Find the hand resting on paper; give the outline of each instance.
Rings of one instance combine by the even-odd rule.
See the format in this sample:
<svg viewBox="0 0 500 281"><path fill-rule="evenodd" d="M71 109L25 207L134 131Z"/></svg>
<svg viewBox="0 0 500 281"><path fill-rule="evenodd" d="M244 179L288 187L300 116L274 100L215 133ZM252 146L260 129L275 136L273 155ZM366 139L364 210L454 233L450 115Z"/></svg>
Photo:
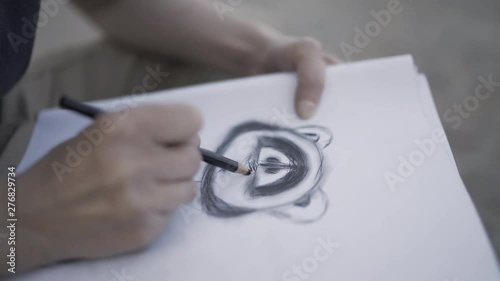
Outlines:
<svg viewBox="0 0 500 281"><path fill-rule="evenodd" d="M101 116L96 122L77 136L58 146L32 168L19 177L17 185L18 220L17 241L18 271L23 271L62 260L103 257L139 249L149 244L164 228L175 208L192 200L196 193L197 186L192 180L200 164L199 141L197 133L201 126L201 117L192 107L177 105L144 106L128 111ZM76 156L69 151L90 151ZM65 170L60 163L71 169ZM90 146L90 139L96 143Z"/></svg>
<svg viewBox="0 0 500 281"><path fill-rule="evenodd" d="M340 61L324 50L319 42L311 38L296 38L285 35L269 27L233 16L210 1L137 1L133 0L105 1L74 0L102 29L108 36L125 45L148 52L230 71L238 74L249 75L279 71L293 71L297 73L298 85L295 95L295 108L300 118L306 119L313 116L319 103L324 86L326 66Z"/></svg>
<svg viewBox="0 0 500 281"><path fill-rule="evenodd" d="M270 45L262 65L266 71L296 71L298 82L295 98L295 109L299 116L305 119L312 117L315 113L320 102L325 83L326 69L326 65L333 64L340 62L334 56L323 51L321 45L317 40L310 38L281 38L281 36L276 36L273 43Z"/></svg>

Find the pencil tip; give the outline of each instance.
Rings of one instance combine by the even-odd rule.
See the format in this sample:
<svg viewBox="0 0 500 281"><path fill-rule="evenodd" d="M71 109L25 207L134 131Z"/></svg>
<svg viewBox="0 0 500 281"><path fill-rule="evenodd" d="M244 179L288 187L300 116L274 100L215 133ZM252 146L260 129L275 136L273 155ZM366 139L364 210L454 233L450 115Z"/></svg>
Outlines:
<svg viewBox="0 0 500 281"><path fill-rule="evenodd" d="M247 167L241 164L240 163L236 172L237 173L247 176L251 174L252 173L251 169L250 169Z"/></svg>

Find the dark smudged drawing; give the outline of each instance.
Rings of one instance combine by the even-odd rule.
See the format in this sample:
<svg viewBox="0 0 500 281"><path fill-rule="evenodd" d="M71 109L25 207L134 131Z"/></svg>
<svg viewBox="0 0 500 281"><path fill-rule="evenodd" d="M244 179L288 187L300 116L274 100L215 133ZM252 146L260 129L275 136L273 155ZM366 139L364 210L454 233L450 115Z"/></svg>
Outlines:
<svg viewBox="0 0 500 281"><path fill-rule="evenodd" d="M292 129L255 121L251 121L240 124L232 129L218 148L216 152L241 161L249 166L252 170L252 175L245 177L227 172L213 166L206 166L201 182L201 203L204 211L211 216L220 217L235 217L256 212L264 212L278 217L287 218L296 222L312 222L322 217L328 206L328 199L321 188L321 184L324 176L324 164L323 149L332 142L332 134L327 128L318 126L305 126Z"/></svg>

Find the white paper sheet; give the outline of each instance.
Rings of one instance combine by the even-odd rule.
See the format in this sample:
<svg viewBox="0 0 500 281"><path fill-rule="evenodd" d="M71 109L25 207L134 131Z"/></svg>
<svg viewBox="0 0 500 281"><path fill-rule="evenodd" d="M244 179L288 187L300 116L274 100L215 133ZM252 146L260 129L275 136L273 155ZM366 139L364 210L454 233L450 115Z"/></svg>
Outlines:
<svg viewBox="0 0 500 281"><path fill-rule="evenodd" d="M410 55L331 67L328 71L328 82L320 110L313 119L305 122L293 117L292 96L296 82L292 74L276 74L192 87L154 94L140 102L186 102L196 107L203 113L205 125L201 133L202 147L216 149L230 128L244 121L255 120L287 126L317 125L329 128L334 138L332 143L323 150L329 172L321 187L328 199L328 207L323 217L313 223L301 224L263 212L227 219L211 217L200 211L197 202L177 213L170 226L154 244L143 252L113 258L59 265L29 273L14 280L118 280L116 274L123 270L137 280L420 280L500 280L492 249L470 199L460 179L447 142L436 143L434 150L404 181L391 188L384 175L390 172L396 173L401 161L419 149L414 142L428 140L437 129L442 129L425 78L417 76ZM50 110L41 114L30 145L19 169L26 169L57 144L74 135L90 122L84 118L63 110ZM105 101L95 103L111 110L131 101L122 100L118 102ZM190 217L186 210L197 210ZM219 109L230 108L233 114Z"/></svg>

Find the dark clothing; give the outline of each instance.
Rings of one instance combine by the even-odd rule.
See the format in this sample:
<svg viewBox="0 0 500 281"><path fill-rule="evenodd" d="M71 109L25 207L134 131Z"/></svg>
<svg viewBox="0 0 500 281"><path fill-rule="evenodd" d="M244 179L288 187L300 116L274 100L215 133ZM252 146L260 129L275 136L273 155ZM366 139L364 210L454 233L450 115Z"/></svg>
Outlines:
<svg viewBox="0 0 500 281"><path fill-rule="evenodd" d="M40 8L40 0L0 0L0 98L6 94L22 76L26 70L30 60L36 31L38 12Z"/></svg>

